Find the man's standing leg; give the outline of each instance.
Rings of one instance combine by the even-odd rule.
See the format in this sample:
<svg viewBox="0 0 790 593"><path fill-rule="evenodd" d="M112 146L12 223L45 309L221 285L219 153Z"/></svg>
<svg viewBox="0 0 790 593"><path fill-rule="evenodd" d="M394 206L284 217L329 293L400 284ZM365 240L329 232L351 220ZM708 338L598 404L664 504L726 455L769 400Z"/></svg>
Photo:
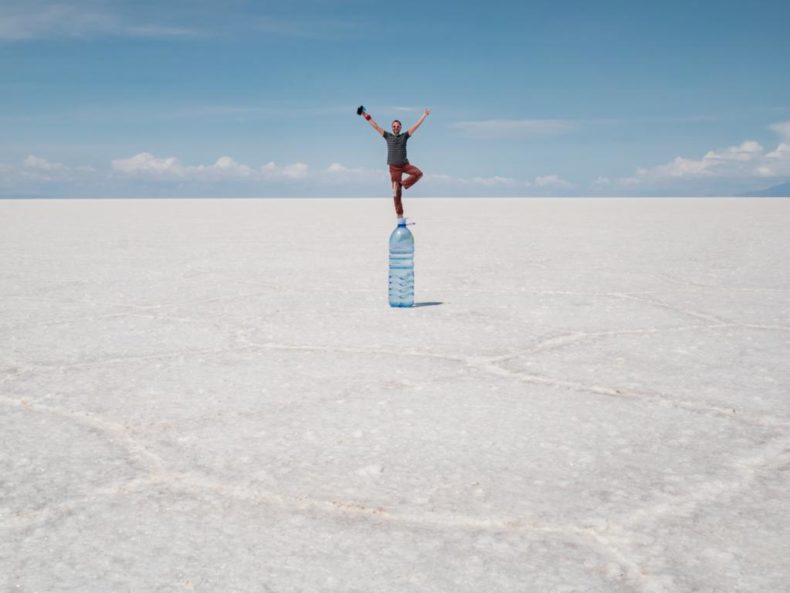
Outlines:
<svg viewBox="0 0 790 593"><path fill-rule="evenodd" d="M423 175L423 172L415 166L410 164L408 164L402 167L402 172L408 175L406 179L402 184L403 189L408 189L419 181Z"/></svg>
<svg viewBox="0 0 790 593"><path fill-rule="evenodd" d="M401 189L402 185L401 181L403 173L403 168L398 166L390 165L389 167L392 184L394 205L395 206L396 214L399 218L403 216L403 211L401 195L402 193Z"/></svg>

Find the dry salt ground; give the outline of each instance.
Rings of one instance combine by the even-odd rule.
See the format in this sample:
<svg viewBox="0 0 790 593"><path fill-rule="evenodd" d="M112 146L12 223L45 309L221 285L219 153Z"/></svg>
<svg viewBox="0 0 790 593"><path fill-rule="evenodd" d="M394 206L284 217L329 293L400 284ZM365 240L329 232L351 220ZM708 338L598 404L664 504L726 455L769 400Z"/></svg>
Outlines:
<svg viewBox="0 0 790 593"><path fill-rule="evenodd" d="M395 223L390 200L189 200L1 201L0 218L0 589L10 592L294 592L775 593L790 590L790 200L722 199L407 199L407 214L416 219L416 304L412 310L390 309L386 299L387 238Z"/></svg>

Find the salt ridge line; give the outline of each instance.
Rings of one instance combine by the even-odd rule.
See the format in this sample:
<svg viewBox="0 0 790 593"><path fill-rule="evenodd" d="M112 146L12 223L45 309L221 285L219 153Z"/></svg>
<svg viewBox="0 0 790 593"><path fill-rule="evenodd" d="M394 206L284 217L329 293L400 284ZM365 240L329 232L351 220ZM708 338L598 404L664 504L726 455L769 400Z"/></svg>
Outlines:
<svg viewBox="0 0 790 593"><path fill-rule="evenodd" d="M701 325L655 328L640 328L616 330L577 332L568 333L545 339L528 348L504 355L487 358L488 363L501 363L521 356L559 349L579 343L600 338L634 335L645 335L678 332L695 331L710 329L726 329L734 326L728 324L720 324L716 325Z"/></svg>
<svg viewBox="0 0 790 593"><path fill-rule="evenodd" d="M585 296L597 298L610 297L637 302L669 310L674 312L708 321L715 326L737 326L790 331L790 327L778 325L752 324L724 319L709 314L682 308L660 300L644 298L638 295L649 294L663 294L668 291L655 291L632 293L613 292L596 293L557 291L536 291L522 294L544 295ZM259 292L220 296L177 303L167 303L152 305L142 305L126 303L81 300L67 301L37 297L11 296L7 299L38 301L69 305L81 303L87 303L109 307L116 307L141 311L158 310L194 304L202 304L255 297L270 294L264 290ZM77 317L67 320L34 325L6 326L1 330L16 330L55 326L79 321L117 317L134 316L134 314L123 312L115 312L88 316ZM183 322L196 321L199 319L185 317L175 317L171 315L151 316L137 315L141 318L160 319L170 319ZM760 292L768 289L744 289L740 291ZM356 292L374 292L371 288ZM774 291L787 292L783 289L773 289ZM689 292L699 292L694 289Z"/></svg>
<svg viewBox="0 0 790 593"><path fill-rule="evenodd" d="M152 485L163 485L172 490L185 489L190 492L208 490L233 499L270 504L293 510L315 510L345 514L358 514L369 518L424 527L494 531L523 531L548 534L585 546L595 553L608 557L625 568L627 581L644 593L668 592L662 576L650 577L621 548L636 534L624 524L608 522L603 529L588 520L583 526L538 522L525 517L482 519L464 515L440 513L420 514L389 513L382 507L374 507L352 502L285 496L237 484L230 484L190 472L172 473L165 471L162 460L132 438L125 427L96 416L68 411L53 407L14 400L0 395L0 403L32 412L54 414L104 433L113 441L113 437L120 437L123 445L137 458L148 471L147 477L118 482L97 488L87 495L49 507L25 517L16 517L9 523L12 529L25 529L54 520L101 497L114 497L130 491L144 491ZM701 505L731 499L757 479L758 474L782 465L790 458L790 438L783 437L769 441L764 448L766 452L737 460L731 465L746 472L745 479L726 481L719 479L709 481L686 494L655 502L649 507L631 513L632 524L656 523L656 516L685 516Z"/></svg>
<svg viewBox="0 0 790 593"><path fill-rule="evenodd" d="M631 295L627 293L608 293L613 297L625 300L629 300L653 306L696 318L715 324L727 323L727 321L713 315L679 307L656 299L650 299Z"/></svg>
<svg viewBox="0 0 790 593"><path fill-rule="evenodd" d="M738 412L734 409L675 398L665 394L612 388L556 379L509 369L495 364L518 356L519 354L493 357L474 357L415 351L322 346L292 345L276 343L257 343L237 334L236 338L242 340L246 345L223 348L169 351L162 353L122 357L57 365L35 365L17 372L17 374L29 373L39 370L65 370L96 367L129 362L182 358L191 354L213 354L233 353L258 349L312 352L325 352L430 358L463 364L471 368L505 377L509 376L529 383L550 385L612 397L648 399L698 413L710 413L753 424L775 427L790 426L790 422L770 415L760 415ZM722 324L717 326L699 326L695 328L651 328L627 330L617 330L610 332L574 332L568 335L550 338L530 348L526 353L533 353L602 337L649 334L677 331L736 328L744 328L743 324ZM766 331L778 331L773 327L747 328ZM781 331L790 331L789 327L779 326Z"/></svg>
<svg viewBox="0 0 790 593"><path fill-rule="evenodd" d="M258 502L294 510L316 510L333 513L361 515L399 524L409 524L421 527L430 526L447 529L466 529L492 531L529 531L550 534L579 544L590 537L590 529L533 522L522 517L516 518L482 519L455 514L391 514L381 507L373 507L353 502L313 499L302 497L288 497L256 488L222 482L191 472L167 472L161 459L132 438L125 427L97 416L0 396L0 404L29 412L55 415L104 434L110 442L124 446L133 457L128 461L140 471L145 470L146 476L99 486L86 494L34 512L9 518L5 525L10 529L19 531L57 520L79 508L86 507L97 498L112 498L131 492L144 492L153 485L163 485L172 490L186 490L190 492L210 490L224 497L253 503ZM623 561L622 555L604 549L605 554Z"/></svg>
<svg viewBox="0 0 790 593"><path fill-rule="evenodd" d="M163 487L173 492L182 492L192 495L203 492L212 492L222 498L253 504L276 506L291 512L316 512L360 517L365 520L379 521L400 526L411 526L419 528L458 529L476 532L509 533L552 537L556 540L581 546L596 555L615 563L623 569L627 578L637 590L646 593L657 593L666 591L640 568L639 564L611 542L613 538L588 526L562 525L536 521L523 517L516 518L484 519L455 514L391 514L381 507L373 507L354 502L312 499L300 497L287 497L237 484L231 484L188 472L136 478L99 487L87 494L22 516L11 517L6 523L10 530L23 531L57 521L95 502L98 497L110 499L144 493L152 487ZM611 580L622 581L606 576Z"/></svg>
<svg viewBox="0 0 790 593"><path fill-rule="evenodd" d="M0 405L26 411L50 414L94 430L101 434L115 436L118 441L109 440L127 449L131 454L130 463L139 470L143 470L151 474L161 474L164 470L162 460L137 441L131 437L127 428L122 425L106 419L100 416L84 412L76 412L56 407L38 403L34 403L24 399L14 399L0 394Z"/></svg>
<svg viewBox="0 0 790 593"><path fill-rule="evenodd" d="M736 492L741 490L756 478L758 471L767 468L780 467L790 460L790 438L782 435L767 441L763 448L763 454L748 456L730 464L737 470L742 470L747 473L748 481L740 480L725 482L719 479L710 481L686 495L680 495L657 502L646 509L633 512L632 516L652 516L658 513L663 513L668 509L681 509L684 503L697 505L703 502L717 499L722 492ZM0 396L0 404L10 407L38 413L52 414L105 434L111 442L123 446L131 455L130 464L139 471L143 471L153 480L162 480L168 473L161 458L151 452L142 444L132 438L126 427L95 415L65 410L55 407ZM505 518L493 521L465 518L463 522L479 526L494 524L499 526L522 520L518 518ZM282 501L287 499L271 493L263 494L257 490L253 490L255 496L260 496L273 501ZM318 500L309 500L310 506L330 504L336 506L344 504ZM351 504L355 509L369 511L364 505ZM195 474L181 473L172 476L189 476ZM431 518L441 515L431 514Z"/></svg>
<svg viewBox="0 0 790 593"><path fill-rule="evenodd" d="M701 507L715 502L719 504L731 500L752 486L762 476L769 472L773 473L780 471L790 463L790 436L782 434L769 440L753 455L736 459L729 463L735 475L731 480L716 479L708 481L696 487L686 495L669 496L644 508L633 511L626 518L628 523L647 526L657 522L661 516L686 517L692 514Z"/></svg>
<svg viewBox="0 0 790 593"><path fill-rule="evenodd" d="M397 351L307 346L288 345L269 343L250 343L250 347L265 349L317 352L323 351L360 354L373 354L391 356L395 355L437 359L465 364L473 369L505 377L514 378L525 382L559 387L611 397L640 400L651 400L662 405L668 405L691 412L725 417L738 421L770 427L781 427L790 426L790 422L771 415L761 415L738 412L733 408L711 405L677 398L656 392L651 393L606 387L555 379L548 377L507 369L489 361L487 357L464 357L412 351Z"/></svg>
<svg viewBox="0 0 790 593"><path fill-rule="evenodd" d="M474 360L492 363L504 362L520 356L552 350L594 339L630 335L643 335L704 330L731 329L748 329L778 332L790 332L790 326L725 322L720 322L715 324L705 325L652 328L640 328L616 330L581 332L573 332L548 338L530 347L506 354L492 357L470 357L414 351L394 351L347 347L305 346L270 343L254 343L244 337L240 337L248 346L260 348L273 348L310 351L325 351L355 353L429 357L465 362ZM226 352L230 353L242 350L246 347L230 347L222 349L202 349L178 351L167 351L155 354L119 357L95 361L77 362L64 365L34 365L30 368L43 369L60 369L121 363L126 361L147 360L154 358L172 358L185 353L198 354L216 354ZM192 318L179 318L166 315L162 316L121 313L106 314L38 325L4 329L32 329L56 326L83 320L131 317L158 320L170 320L185 323L197 321ZM237 332L236 337L240 334L245 332Z"/></svg>

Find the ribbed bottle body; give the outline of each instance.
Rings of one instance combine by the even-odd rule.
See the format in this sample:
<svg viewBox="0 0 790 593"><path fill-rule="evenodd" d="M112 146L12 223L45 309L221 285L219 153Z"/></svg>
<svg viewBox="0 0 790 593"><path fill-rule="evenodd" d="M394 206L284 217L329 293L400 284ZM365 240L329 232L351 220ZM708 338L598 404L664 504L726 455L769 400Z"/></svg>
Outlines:
<svg viewBox="0 0 790 593"><path fill-rule="evenodd" d="M392 232L389 242L389 304L393 307L412 307L414 303L414 238L411 232L406 226L405 221L399 221L398 227Z"/></svg>

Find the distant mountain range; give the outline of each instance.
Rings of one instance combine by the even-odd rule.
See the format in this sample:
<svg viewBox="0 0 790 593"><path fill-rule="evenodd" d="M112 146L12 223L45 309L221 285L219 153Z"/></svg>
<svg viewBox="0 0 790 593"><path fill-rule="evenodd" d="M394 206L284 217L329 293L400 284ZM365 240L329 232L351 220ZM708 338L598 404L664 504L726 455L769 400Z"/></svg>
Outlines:
<svg viewBox="0 0 790 593"><path fill-rule="evenodd" d="M736 194L736 197L790 197L790 182L786 182L781 184L764 189L752 191L752 192Z"/></svg>

